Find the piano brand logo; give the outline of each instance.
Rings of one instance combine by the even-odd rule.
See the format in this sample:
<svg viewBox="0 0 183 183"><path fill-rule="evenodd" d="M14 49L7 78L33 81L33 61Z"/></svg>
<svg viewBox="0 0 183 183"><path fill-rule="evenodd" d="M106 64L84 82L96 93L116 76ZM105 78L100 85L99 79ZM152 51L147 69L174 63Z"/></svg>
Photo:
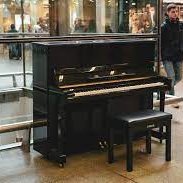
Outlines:
<svg viewBox="0 0 183 183"><path fill-rule="evenodd" d="M148 123L147 128L154 128L155 126L155 124L149 124Z"/></svg>

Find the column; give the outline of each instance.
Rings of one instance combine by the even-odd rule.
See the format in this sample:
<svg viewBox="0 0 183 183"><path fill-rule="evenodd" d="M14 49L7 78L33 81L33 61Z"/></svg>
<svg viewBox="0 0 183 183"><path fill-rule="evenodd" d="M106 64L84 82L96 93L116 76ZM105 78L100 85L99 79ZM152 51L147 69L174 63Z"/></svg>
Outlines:
<svg viewBox="0 0 183 183"><path fill-rule="evenodd" d="M105 12L105 0L96 0L96 27L97 33L105 33L105 17L106 19Z"/></svg>
<svg viewBox="0 0 183 183"><path fill-rule="evenodd" d="M76 13L77 17L75 18L79 18L83 19L83 0L78 0L77 11Z"/></svg>

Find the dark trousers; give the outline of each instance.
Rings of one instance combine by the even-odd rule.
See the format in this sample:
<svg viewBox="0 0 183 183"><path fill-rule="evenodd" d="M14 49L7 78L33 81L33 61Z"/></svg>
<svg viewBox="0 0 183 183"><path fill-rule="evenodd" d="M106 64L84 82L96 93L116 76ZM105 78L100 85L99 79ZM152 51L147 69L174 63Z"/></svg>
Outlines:
<svg viewBox="0 0 183 183"><path fill-rule="evenodd" d="M13 59L14 58L19 59L21 56L21 44L19 43L10 43L9 46L9 59Z"/></svg>

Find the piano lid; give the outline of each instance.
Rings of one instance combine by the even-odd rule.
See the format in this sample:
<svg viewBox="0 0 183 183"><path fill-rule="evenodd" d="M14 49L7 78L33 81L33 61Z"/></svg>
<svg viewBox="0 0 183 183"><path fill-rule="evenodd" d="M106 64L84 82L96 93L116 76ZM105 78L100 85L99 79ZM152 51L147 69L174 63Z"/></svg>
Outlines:
<svg viewBox="0 0 183 183"><path fill-rule="evenodd" d="M104 39L100 40L102 39L92 40L73 40L61 41L45 42L34 42L33 44L41 45L45 46L54 47L67 45L88 44L94 44L109 43L109 42L112 43L132 43L145 42L143 43L151 42L153 42L151 41L156 42L154 39L150 38L146 39Z"/></svg>
<svg viewBox="0 0 183 183"><path fill-rule="evenodd" d="M145 73L153 71L153 69L155 58L155 51L156 41L148 39L140 40L116 40L94 40L70 41L66 41L39 43L33 43L33 58L34 74L36 71L35 78L37 85L47 86L49 84L53 84L62 85L70 83L74 83L91 82L91 80L101 80L113 77L120 76L128 76L132 74L138 74ZM48 81L44 78L48 78ZM40 70L42 70L41 75Z"/></svg>
<svg viewBox="0 0 183 183"><path fill-rule="evenodd" d="M69 41L50 42L38 43L33 43L33 50L35 53L37 48L39 54L44 53L47 58L49 63L48 63L51 67L64 68L89 68L99 66L110 66L122 64L126 63L131 64L138 65L150 61L154 61L155 57L155 40L150 39L136 40L135 39L131 40L117 40L111 39L107 40L91 40ZM42 47L43 51L40 51Z"/></svg>

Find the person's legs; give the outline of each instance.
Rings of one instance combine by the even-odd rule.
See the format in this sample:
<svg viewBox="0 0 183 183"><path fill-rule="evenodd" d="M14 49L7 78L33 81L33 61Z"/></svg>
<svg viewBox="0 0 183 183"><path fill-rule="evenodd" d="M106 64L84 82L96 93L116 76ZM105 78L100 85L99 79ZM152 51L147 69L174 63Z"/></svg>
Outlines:
<svg viewBox="0 0 183 183"><path fill-rule="evenodd" d="M167 72L167 77L171 79L172 79L172 88L169 93L170 95L174 95L175 91L174 92L175 78L175 74L174 69L173 62L169 61L164 61L163 63L165 68L166 74Z"/></svg>
<svg viewBox="0 0 183 183"><path fill-rule="evenodd" d="M182 78L182 62L176 62L173 64L175 75L175 84L177 84Z"/></svg>

